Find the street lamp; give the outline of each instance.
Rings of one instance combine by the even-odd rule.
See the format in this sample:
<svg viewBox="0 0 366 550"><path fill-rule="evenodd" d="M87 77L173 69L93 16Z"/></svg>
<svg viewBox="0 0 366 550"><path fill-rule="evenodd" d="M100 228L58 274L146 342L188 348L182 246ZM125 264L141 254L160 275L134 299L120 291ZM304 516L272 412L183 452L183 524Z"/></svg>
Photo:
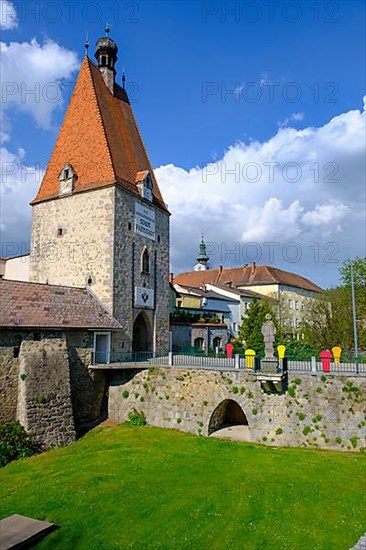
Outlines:
<svg viewBox="0 0 366 550"><path fill-rule="evenodd" d="M350 269L351 279L352 306L353 320L354 341L355 351L356 371L358 375L359 370L358 353L358 347L357 324L356 314L355 295L355 286L354 279L353 262L351 261Z"/></svg>

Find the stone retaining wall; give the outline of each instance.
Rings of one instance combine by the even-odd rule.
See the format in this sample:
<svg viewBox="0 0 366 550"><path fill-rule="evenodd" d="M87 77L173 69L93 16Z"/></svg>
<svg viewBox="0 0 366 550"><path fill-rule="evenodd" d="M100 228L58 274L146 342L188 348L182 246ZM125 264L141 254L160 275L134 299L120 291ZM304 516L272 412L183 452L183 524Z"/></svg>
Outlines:
<svg viewBox="0 0 366 550"><path fill-rule="evenodd" d="M14 356L14 346L0 347L0 400L1 404L0 409L0 422L6 422L15 419L17 406L18 384L19 359Z"/></svg>
<svg viewBox="0 0 366 550"><path fill-rule="evenodd" d="M19 382L17 418L38 445L44 449L68 444L76 440L71 399L69 361L66 340L58 338L39 341L23 341L20 348L19 359Z"/></svg>
<svg viewBox="0 0 366 550"><path fill-rule="evenodd" d="M178 429L196 434L208 435L210 421L215 410L224 400L233 400L238 403L246 416L252 441L275 446L298 446L350 451L357 451L365 448L366 422L366 379L346 376L316 375L289 375L289 390L283 395L265 394L254 374L237 371L212 371L195 369L151 368L140 372L122 371L110 373L109 398L109 418L122 423L127 419L130 410L144 411L148 423L155 426Z"/></svg>

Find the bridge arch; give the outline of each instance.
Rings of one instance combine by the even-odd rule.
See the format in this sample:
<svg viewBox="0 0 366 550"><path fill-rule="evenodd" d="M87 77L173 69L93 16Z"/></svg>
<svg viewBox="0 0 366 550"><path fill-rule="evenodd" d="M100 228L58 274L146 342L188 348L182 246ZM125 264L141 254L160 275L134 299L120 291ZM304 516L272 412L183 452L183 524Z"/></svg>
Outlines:
<svg viewBox="0 0 366 550"><path fill-rule="evenodd" d="M249 426L247 418L243 410L237 402L231 399L226 399L221 402L217 406L214 410L210 418L208 429L208 436L215 432L223 428L231 426L235 426L240 425Z"/></svg>

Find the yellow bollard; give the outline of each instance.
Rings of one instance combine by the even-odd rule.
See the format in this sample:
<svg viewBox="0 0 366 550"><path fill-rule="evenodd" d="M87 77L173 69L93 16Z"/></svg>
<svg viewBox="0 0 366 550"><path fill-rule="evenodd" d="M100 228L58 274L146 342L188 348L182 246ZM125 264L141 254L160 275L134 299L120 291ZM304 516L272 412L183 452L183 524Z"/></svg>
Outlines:
<svg viewBox="0 0 366 550"><path fill-rule="evenodd" d="M335 364L339 364L340 363L340 359L342 348L339 346L334 346L332 349L333 356L334 358L334 362Z"/></svg>
<svg viewBox="0 0 366 550"><path fill-rule="evenodd" d="M245 349L246 368L249 369L253 369L254 367L254 358L256 354L256 352L255 351L251 349L247 349L246 351Z"/></svg>
<svg viewBox="0 0 366 550"><path fill-rule="evenodd" d="M279 345L278 347L277 345L278 357L280 360L284 359L285 356L286 346L282 345Z"/></svg>

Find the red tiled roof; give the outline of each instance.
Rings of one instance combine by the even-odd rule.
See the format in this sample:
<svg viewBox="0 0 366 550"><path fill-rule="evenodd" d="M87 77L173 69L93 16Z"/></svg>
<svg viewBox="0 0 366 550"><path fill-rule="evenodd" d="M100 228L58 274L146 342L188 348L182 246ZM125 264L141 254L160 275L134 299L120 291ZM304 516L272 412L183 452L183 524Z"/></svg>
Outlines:
<svg viewBox="0 0 366 550"><path fill-rule="evenodd" d="M19 328L88 329L118 330L123 328L87 289L54 285L16 281L0 279L0 327Z"/></svg>
<svg viewBox="0 0 366 550"><path fill-rule="evenodd" d="M234 268L219 268L210 270L185 272L178 275L174 278L174 283L190 286L201 286L207 283L225 285L231 284L235 287L274 284L280 284L304 289L320 293L322 289L308 279L299 275L276 268L264 265L259 265L254 268L251 266L245 266Z"/></svg>
<svg viewBox="0 0 366 550"><path fill-rule="evenodd" d="M152 176L154 204L166 209L158 184L156 180L141 137L126 92L116 83L114 96L105 83L100 71L88 57L84 57L75 87L42 182L37 194L32 204L58 197L58 177L67 162L72 165L77 177L73 193L100 188L117 183L135 194L139 194L136 184L137 172L149 171Z"/></svg>

